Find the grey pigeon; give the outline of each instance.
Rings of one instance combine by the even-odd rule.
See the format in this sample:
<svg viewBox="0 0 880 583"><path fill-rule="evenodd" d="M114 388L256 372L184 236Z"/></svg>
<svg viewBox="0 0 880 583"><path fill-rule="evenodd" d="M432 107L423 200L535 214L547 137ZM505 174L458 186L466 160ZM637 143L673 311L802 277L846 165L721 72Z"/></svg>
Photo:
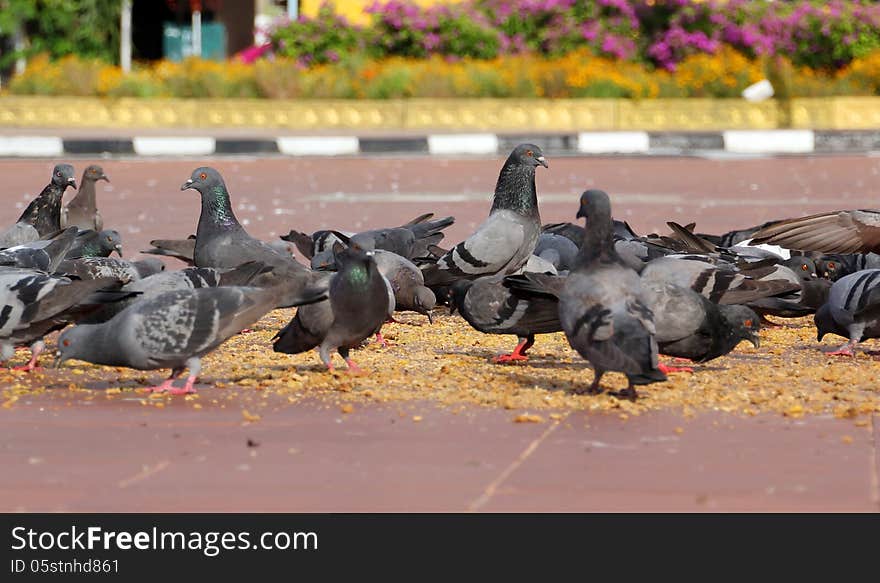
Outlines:
<svg viewBox="0 0 880 583"><path fill-rule="evenodd" d="M280 253L265 243L250 236L240 224L233 211L228 190L220 174L213 168L201 167L194 170L190 178L181 186L181 190L194 189L200 193L202 207L197 230L193 257L195 266L230 269L249 261L258 261L272 268L270 273L264 274L254 281L254 285L261 286L283 285L287 293L278 296L279 307L299 304L314 294L314 290L327 287L328 274L314 272L297 262L292 256Z"/></svg>
<svg viewBox="0 0 880 583"><path fill-rule="evenodd" d="M248 286L265 268L264 264L257 262L249 262L231 270L221 270L210 268L186 268L182 270L160 272L123 285L122 291L130 292L134 295L126 301L110 303L81 321L85 323L100 323L108 320L134 302L149 299L170 291L188 290L221 286Z"/></svg>
<svg viewBox="0 0 880 583"><path fill-rule="evenodd" d="M74 243L77 235L77 227L71 227L58 233L52 239L43 239L8 248L0 252L0 266L15 267L35 269L48 273L54 272L65 257Z"/></svg>
<svg viewBox="0 0 880 583"><path fill-rule="evenodd" d="M32 357L26 366L16 368L29 371L36 367L37 360L44 347L43 337L53 331L64 327L76 319L76 306L98 291L118 283L111 278L85 281L77 281L24 269L1 268L0 273L0 354L3 363L13 357L15 346L30 346ZM102 303L97 299L96 304Z"/></svg>
<svg viewBox="0 0 880 583"><path fill-rule="evenodd" d="M880 337L880 309L880 269L870 269L847 275L832 284L827 303L821 306L814 316L817 329L817 341L821 341L826 334L832 333L847 338L849 342L827 354L852 356L856 345L864 339Z"/></svg>
<svg viewBox="0 0 880 583"><path fill-rule="evenodd" d="M389 299L389 289L374 260L371 252L353 248L338 250L336 257L337 272L331 276L329 291L329 301L300 307L292 321L275 335L273 347L275 352L298 354L317 347L322 361L332 372L331 351L337 350L346 362L350 372L357 373L361 371L349 356L349 350L358 346L368 337L378 333L393 308L393 297Z"/></svg>
<svg viewBox="0 0 880 583"><path fill-rule="evenodd" d="M540 234L534 251L534 255L538 256L552 264L557 271L569 271L574 263L578 250L578 245L566 236L559 234L545 231Z"/></svg>
<svg viewBox="0 0 880 583"><path fill-rule="evenodd" d="M164 240L158 239L150 241L152 248L142 251L143 253L176 258L191 266L194 264L193 256L195 247L195 235L191 235L189 238L181 240Z"/></svg>
<svg viewBox="0 0 880 583"><path fill-rule="evenodd" d="M108 257L86 257L77 259L62 261L55 272L81 279L93 279L110 277L118 279L124 282L132 282L165 270L164 262L156 258L149 258L133 262L121 259Z"/></svg>
<svg viewBox="0 0 880 583"><path fill-rule="evenodd" d="M267 289L248 287L213 287L166 292L150 299L136 302L104 323L78 325L62 333L58 340L58 354L56 366L69 359L77 359L97 364L128 367L143 370L171 368L171 375L163 384L149 389L155 392L168 391L172 394L195 393L194 383L201 370L201 357L209 353L229 338L255 322L272 309L277 303L277 288ZM187 367L190 372L183 388L174 387L173 382Z"/></svg>
<svg viewBox="0 0 880 583"><path fill-rule="evenodd" d="M494 363L508 363L528 360L526 353L534 344L536 334L558 332L562 330L559 319L558 295L566 278L527 273L526 274L506 276L502 275L487 276L473 280L459 280L452 285L450 304L451 312L458 312L472 327L481 332L491 334L509 334L518 336L518 344L511 353L497 356L492 359Z"/></svg>
<svg viewBox="0 0 880 583"><path fill-rule="evenodd" d="M342 231L320 230L315 232L311 235L290 229L289 234L280 236L281 240L293 243L301 254L306 258L310 260L316 259L312 263L313 268L323 262L329 264L328 257L332 256L333 244L341 242L337 234ZM342 232L347 237L351 237L354 233Z"/></svg>
<svg viewBox="0 0 880 583"><path fill-rule="evenodd" d="M586 217L586 231L575 266L569 275L560 295L559 310L560 321L571 346L590 363L595 373L594 381L585 391L593 394L601 392L600 379L607 370L625 373L629 382L628 387L619 392L620 396L632 399L638 397L634 385L647 384L666 380L666 375L658 369L658 349L653 315L643 296L639 275L632 269L625 265L614 250L611 205L607 194L599 190L588 190L582 194L577 217Z"/></svg>
<svg viewBox="0 0 880 583"><path fill-rule="evenodd" d="M460 279L473 279L487 275L513 273L522 267L533 253L541 227L535 183L536 166L548 166L540 147L530 144L520 144L512 151L500 171L489 216L470 237L458 244L433 264L424 268L426 285L432 288L447 286Z"/></svg>
<svg viewBox="0 0 880 583"><path fill-rule="evenodd" d="M660 354L687 359L702 363L728 354L743 340L749 341L757 348L760 342L758 334L760 327L758 315L748 307L733 305L718 305L690 289L663 282L648 282L642 281L643 298L654 316L655 336ZM674 372L674 368L662 365L658 367L665 372Z"/></svg>
<svg viewBox="0 0 880 583"><path fill-rule="evenodd" d="M64 191L70 186L76 187L73 167L68 164L57 164L54 169L51 181L42 191L26 208L16 223L0 234L0 249L14 246L44 238L60 230L61 203Z"/></svg>
<svg viewBox="0 0 880 583"><path fill-rule="evenodd" d="M863 270L880 268L880 256L876 253L838 254L817 255L814 259L818 276L831 281L835 281L847 275Z"/></svg>
<svg viewBox="0 0 880 583"><path fill-rule="evenodd" d="M782 262L774 268L774 271L762 277L762 279L784 279L798 285L799 289L785 294L757 299L750 301L746 304L762 316L770 315L786 318L795 318L814 314L817 309L827 301L831 285L830 281L818 277L815 264L811 259L801 256L795 256Z"/></svg>
<svg viewBox="0 0 880 583"><path fill-rule="evenodd" d="M115 230L104 230L99 232L92 230L83 230L78 233L73 245L66 255L66 259L75 259L85 257L108 257L115 252L119 257L123 257L121 235Z"/></svg>
<svg viewBox="0 0 880 583"><path fill-rule="evenodd" d="M83 230L93 230L99 232L103 230L103 219L96 205L96 182L102 180L109 183L109 179L99 165L89 165L84 172L79 189L76 195L64 208L60 218L62 227L75 226Z"/></svg>

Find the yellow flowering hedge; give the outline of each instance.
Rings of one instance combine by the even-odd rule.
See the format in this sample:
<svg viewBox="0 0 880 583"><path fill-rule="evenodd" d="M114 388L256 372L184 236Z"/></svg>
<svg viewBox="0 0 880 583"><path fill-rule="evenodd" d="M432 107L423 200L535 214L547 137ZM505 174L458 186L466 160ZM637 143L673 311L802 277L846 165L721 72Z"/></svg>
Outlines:
<svg viewBox="0 0 880 583"><path fill-rule="evenodd" d="M723 48L715 54L699 54L683 59L674 72L650 68L645 65L596 57L588 51L573 52L553 60L528 56L505 56L490 60L445 60L439 57L418 60L395 57L378 61L362 58L304 68L289 60L261 60L253 64L189 59L179 63L164 61L123 74L119 68L95 61L69 56L53 62L43 55L30 61L25 72L12 80L7 91L13 94L118 97L217 97L294 99L299 98L361 98L380 99L418 97L540 97L552 98L603 97L635 98L678 97L737 97L745 87L765 77L771 80L779 96L880 95L880 52L875 52L834 73L824 73L804 67L798 67L781 57L753 61L734 49Z"/></svg>

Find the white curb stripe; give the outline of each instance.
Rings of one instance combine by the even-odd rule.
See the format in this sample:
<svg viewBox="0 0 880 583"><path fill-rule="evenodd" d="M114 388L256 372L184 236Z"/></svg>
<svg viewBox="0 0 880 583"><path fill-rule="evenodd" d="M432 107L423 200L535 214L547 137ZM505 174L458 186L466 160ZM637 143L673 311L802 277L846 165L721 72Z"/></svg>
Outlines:
<svg viewBox="0 0 880 583"><path fill-rule="evenodd" d="M0 156L59 156L63 154L63 140L59 137L29 136L0 136Z"/></svg>
<svg viewBox="0 0 880 583"><path fill-rule="evenodd" d="M327 156L357 154L359 150L359 141L357 137L337 136L328 136L324 137L277 137L277 145L280 153L293 156Z"/></svg>
<svg viewBox="0 0 880 583"><path fill-rule="evenodd" d="M755 131L743 130L730 130L723 133L725 151L743 153L797 153L814 152L815 136L813 130L759 130Z"/></svg>
<svg viewBox="0 0 880 583"><path fill-rule="evenodd" d="M133 137L133 150L137 155L150 156L173 155L209 155L215 153L216 142L214 138L208 137Z"/></svg>
<svg viewBox="0 0 880 583"><path fill-rule="evenodd" d="M649 136L647 132L635 131L631 132L625 131L618 132L587 132L578 134L578 151L584 153L629 153L646 152L650 150Z"/></svg>
<svg viewBox="0 0 880 583"><path fill-rule="evenodd" d="M441 134L428 136L428 148L431 155L479 154L498 154L499 138L494 134Z"/></svg>

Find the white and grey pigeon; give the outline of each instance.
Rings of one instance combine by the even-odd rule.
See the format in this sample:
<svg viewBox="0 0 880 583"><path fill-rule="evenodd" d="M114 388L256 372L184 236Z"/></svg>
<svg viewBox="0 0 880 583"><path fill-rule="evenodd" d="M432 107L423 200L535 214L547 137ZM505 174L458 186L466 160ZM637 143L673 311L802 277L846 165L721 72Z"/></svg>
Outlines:
<svg viewBox="0 0 880 583"><path fill-rule="evenodd" d="M298 354L317 347L322 361L329 371L333 370L331 352L335 350L342 356L352 374L361 372L349 355L350 349L358 347L366 338L378 333L394 309L394 299L386 280L379 271L371 251L364 251L358 248L337 249L336 258L337 272L331 276L328 301L300 307L291 322L275 335L273 346L275 352Z"/></svg>
<svg viewBox="0 0 880 583"><path fill-rule="evenodd" d="M60 217L61 227L75 226L83 230L103 231L103 219L96 205L96 182L102 180L109 183L109 179L104 172L101 166L95 165L90 165L84 171L79 189L76 195L64 208Z"/></svg>
<svg viewBox="0 0 880 583"><path fill-rule="evenodd" d="M239 222L233 211L228 190L223 179L217 170L209 167L201 167L194 170L190 178L181 186L181 190L195 189L201 196L201 211L196 234L193 257L195 266L225 269L231 269L249 261L258 261L271 268L271 272L262 275L254 281L254 285L265 286L284 285L285 293L279 296L279 307L299 304L314 295L316 289L326 289L329 277L326 273L315 272L301 264L289 254L280 253L264 242L250 236Z"/></svg>
<svg viewBox="0 0 880 583"><path fill-rule="evenodd" d="M57 273L81 279L92 279L110 277L126 282L136 281L165 270L165 265L161 260L152 257L136 261L129 261L122 259L110 257L85 257L76 259L66 259L60 263L56 271Z"/></svg>
<svg viewBox="0 0 880 583"><path fill-rule="evenodd" d="M15 267L34 269L48 273L53 273L58 267L74 244L77 236L77 227L71 227L58 233L52 239L43 239L8 248L0 252L0 266Z"/></svg>
<svg viewBox="0 0 880 583"><path fill-rule="evenodd" d="M635 385L649 384L666 380L666 376L658 367L658 347L655 337L654 317L644 298L639 275L631 268L624 264L614 249L610 199L602 190L588 190L582 194L577 216L586 218L586 231L575 265L568 277L559 297L559 311L560 321L571 346L590 363L595 373L594 381L584 392L595 394L601 392L600 381L606 371L624 372L629 382L628 386L617 395L634 400L637 396Z"/></svg>
<svg viewBox="0 0 880 583"><path fill-rule="evenodd" d="M0 234L0 249L6 248L38 240L54 233L60 230L61 203L64 192L69 186L76 187L73 167L69 164L59 164L54 167L51 181L33 201L27 206L18 221Z"/></svg>
<svg viewBox="0 0 880 583"><path fill-rule="evenodd" d="M59 336L56 366L69 359L77 359L97 364L128 367L143 370L171 368L171 376L161 385L148 388L152 392L169 392L173 394L195 393L194 384L201 370L201 358L272 310L278 301L276 288L267 289L229 286L166 292L150 299L136 302L106 322L99 324L82 324L66 330ZM180 389L172 384L188 367L189 373L185 385Z"/></svg>
<svg viewBox="0 0 880 583"><path fill-rule="evenodd" d="M869 269L850 274L834 282L830 289L827 302L818 309L814 317L817 330L817 341L821 341L826 334L832 333L847 338L849 342L827 354L853 356L856 345L864 339L880 337L880 269Z"/></svg>
<svg viewBox="0 0 880 583"><path fill-rule="evenodd" d="M500 171L489 216L471 236L451 249L434 263L424 268L426 286L433 288L448 286L459 279L475 279L482 276L497 274L510 274L520 269L532 255L541 229L535 181L536 166L548 166L540 147L532 144L520 144L512 151Z"/></svg>

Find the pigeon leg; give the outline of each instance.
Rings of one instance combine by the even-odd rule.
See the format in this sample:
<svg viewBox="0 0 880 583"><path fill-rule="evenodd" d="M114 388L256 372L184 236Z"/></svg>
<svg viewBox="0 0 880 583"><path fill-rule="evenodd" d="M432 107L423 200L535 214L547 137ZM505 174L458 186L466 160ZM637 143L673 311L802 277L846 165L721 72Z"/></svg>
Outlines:
<svg viewBox="0 0 880 583"><path fill-rule="evenodd" d="M174 389L173 383L182 373L184 369L180 368L178 369L172 369L170 376L160 385L156 386L149 387L145 387L146 390L151 393L156 393L154 392L162 393Z"/></svg>
<svg viewBox="0 0 880 583"><path fill-rule="evenodd" d="M30 348L32 353L32 355L29 361L26 365L13 367L13 370L19 370L29 372L39 368L37 365L37 361L40 355L43 351L45 347L45 343L40 339L32 344Z"/></svg>
<svg viewBox="0 0 880 583"><path fill-rule="evenodd" d="M665 374L680 372L693 373L693 367L687 367L669 366L662 363L659 363L657 368Z"/></svg>
<svg viewBox="0 0 880 583"><path fill-rule="evenodd" d="M367 372L362 369L355 363L351 359L349 355L349 349L344 347L339 347L338 351L345 361L348 367L349 374L358 376L365 375Z"/></svg>
<svg viewBox="0 0 880 583"><path fill-rule="evenodd" d="M376 333L376 342L383 348L388 348L390 345L385 339L380 331Z"/></svg>
<svg viewBox="0 0 880 583"><path fill-rule="evenodd" d="M847 356L854 357L854 349L857 341L850 340L850 341L833 351L827 353L827 355L832 356Z"/></svg>
<svg viewBox="0 0 880 583"><path fill-rule="evenodd" d="M330 373L334 372L334 368L332 362L332 358L330 352L330 347L323 343L319 347L319 356L321 360L327 368Z"/></svg>
<svg viewBox="0 0 880 583"><path fill-rule="evenodd" d="M600 394L604 391L600 386L600 382L601 378L604 374L604 371L598 370L594 370L594 380L588 388L584 389L575 389L575 394L590 394L595 395Z"/></svg>
<svg viewBox="0 0 880 583"><path fill-rule="evenodd" d="M638 393L631 381L626 388L611 394L619 398L627 399L631 401L636 401L638 397Z"/></svg>
<svg viewBox="0 0 880 583"><path fill-rule="evenodd" d="M527 337L521 338L514 350L510 353L497 356L492 359L492 362L498 364L509 363L517 361L527 361L529 357L524 354L528 349L532 347L534 343L534 335L530 335Z"/></svg>
<svg viewBox="0 0 880 583"><path fill-rule="evenodd" d="M172 386L169 390L170 394L175 395L179 395L192 394L197 392L193 385L199 374L201 369L201 362L199 358L192 358L187 360L186 364L189 371L189 375L183 388L177 388ZM182 373L183 368L179 370L178 374Z"/></svg>

